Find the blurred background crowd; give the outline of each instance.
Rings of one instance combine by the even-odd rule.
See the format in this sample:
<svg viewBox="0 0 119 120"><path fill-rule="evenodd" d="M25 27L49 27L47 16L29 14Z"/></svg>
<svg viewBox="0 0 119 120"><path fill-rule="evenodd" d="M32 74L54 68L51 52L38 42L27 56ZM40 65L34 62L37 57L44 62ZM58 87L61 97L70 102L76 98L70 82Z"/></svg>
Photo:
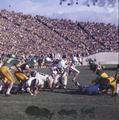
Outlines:
<svg viewBox="0 0 119 120"><path fill-rule="evenodd" d="M37 16L26 15L22 13L16 13L13 11L10 12L5 10L1 10L0 13L0 54L12 54L10 53L16 54L20 56L31 55L45 55L53 53L67 54L69 56L74 52L79 53L83 56L87 56L95 53L102 52L118 52L119 50L119 45L118 30L119 26L112 25L110 24L90 22L72 22L71 20L59 19L52 19L41 16L35 15Z"/></svg>

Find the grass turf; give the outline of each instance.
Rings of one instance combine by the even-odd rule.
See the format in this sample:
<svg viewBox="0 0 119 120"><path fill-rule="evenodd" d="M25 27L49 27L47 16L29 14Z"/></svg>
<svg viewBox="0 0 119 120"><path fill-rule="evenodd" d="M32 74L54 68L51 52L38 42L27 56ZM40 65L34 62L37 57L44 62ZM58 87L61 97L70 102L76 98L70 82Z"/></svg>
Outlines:
<svg viewBox="0 0 119 120"><path fill-rule="evenodd" d="M0 96L0 120L119 120L119 98L118 96L114 97L112 97L108 95L98 95L96 96L80 95L76 92L75 92L77 88L74 85L71 80L71 76L68 80L68 86L67 90L56 90L53 92L47 90L41 91L38 96L31 96L28 94L13 95L9 97L5 97L2 93ZM78 79L83 85L92 83L91 82L91 80L95 79L95 74L90 71L87 67L81 67L80 70L81 72L78 78ZM106 70L110 75L114 75L116 70L112 69L106 69ZM40 70L40 71L48 73L49 71L45 69Z"/></svg>

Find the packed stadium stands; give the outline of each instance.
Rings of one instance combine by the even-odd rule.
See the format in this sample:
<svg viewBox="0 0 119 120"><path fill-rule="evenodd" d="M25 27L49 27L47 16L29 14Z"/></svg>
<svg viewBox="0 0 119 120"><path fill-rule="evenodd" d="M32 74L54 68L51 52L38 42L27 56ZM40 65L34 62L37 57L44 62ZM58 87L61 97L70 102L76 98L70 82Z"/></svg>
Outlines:
<svg viewBox="0 0 119 120"><path fill-rule="evenodd" d="M26 15L22 13L17 13L13 11L10 12L6 10L1 10L0 13L0 54L5 53L3 54L13 53L21 55L29 55L33 54L38 55L44 54L43 55L51 53L60 53L62 54L67 53L68 55L72 54L73 51L78 52L83 56L87 56L95 53L102 52L118 52L119 50L119 45L118 30L119 26L112 25L110 24L90 22L72 22L71 20L59 19L52 19L41 16L35 15L37 16Z"/></svg>

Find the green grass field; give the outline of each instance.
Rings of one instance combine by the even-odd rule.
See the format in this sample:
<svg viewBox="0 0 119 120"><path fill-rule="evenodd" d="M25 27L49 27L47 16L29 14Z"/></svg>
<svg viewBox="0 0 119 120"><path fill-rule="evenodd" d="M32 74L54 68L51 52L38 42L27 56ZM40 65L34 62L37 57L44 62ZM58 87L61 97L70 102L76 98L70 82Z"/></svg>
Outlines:
<svg viewBox="0 0 119 120"><path fill-rule="evenodd" d="M72 82L70 77L68 82L68 86L67 90L56 90L52 92L47 90L41 91L38 96L31 96L28 94L13 95L9 97L5 97L2 93L0 96L0 120L119 120L119 96L113 97L109 95L96 95L98 96L80 95L74 91L77 89ZM92 83L91 82L91 80L95 79L95 74L91 72L88 68L89 67L81 67L80 70L81 72L78 78L78 79L83 85ZM115 70L111 69L106 70L110 75L114 75L115 74ZM45 69L40 70L40 71L48 73L49 72Z"/></svg>

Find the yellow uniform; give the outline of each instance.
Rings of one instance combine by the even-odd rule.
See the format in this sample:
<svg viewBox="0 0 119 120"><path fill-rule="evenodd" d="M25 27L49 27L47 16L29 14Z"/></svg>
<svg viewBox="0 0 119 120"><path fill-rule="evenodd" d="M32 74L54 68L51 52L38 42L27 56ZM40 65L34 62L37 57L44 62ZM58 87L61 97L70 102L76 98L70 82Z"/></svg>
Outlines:
<svg viewBox="0 0 119 120"><path fill-rule="evenodd" d="M116 92L116 81L114 77L109 77L108 79L110 83L111 87L112 85L112 91L114 95Z"/></svg>
<svg viewBox="0 0 119 120"><path fill-rule="evenodd" d="M2 76L5 83L8 82L9 83L13 82L14 84L15 80L15 79L8 66L2 66L0 69L0 73L2 73Z"/></svg>
<svg viewBox="0 0 119 120"><path fill-rule="evenodd" d="M109 77L107 73L103 72L100 76L103 78L108 78Z"/></svg>
<svg viewBox="0 0 119 120"><path fill-rule="evenodd" d="M23 82L29 79L28 78L24 73L24 70L25 72L28 68L32 68L34 65L34 61L28 61L28 62L21 64L20 64L19 68L20 66L20 71L16 71L15 74L16 78L21 82Z"/></svg>
<svg viewBox="0 0 119 120"><path fill-rule="evenodd" d="M0 69L0 72L2 75L4 82L13 83L16 81L16 80L10 69L12 67L19 62L14 58L9 58L2 66Z"/></svg>
<svg viewBox="0 0 119 120"><path fill-rule="evenodd" d="M115 94L116 92L116 82L115 78L111 76L111 78L108 74L104 72L100 75L102 78L106 78L109 82L109 83L112 87L112 94Z"/></svg>
<svg viewBox="0 0 119 120"><path fill-rule="evenodd" d="M19 71L18 71L16 72L15 73L16 78L20 81L20 82L28 80L28 78L23 72Z"/></svg>

